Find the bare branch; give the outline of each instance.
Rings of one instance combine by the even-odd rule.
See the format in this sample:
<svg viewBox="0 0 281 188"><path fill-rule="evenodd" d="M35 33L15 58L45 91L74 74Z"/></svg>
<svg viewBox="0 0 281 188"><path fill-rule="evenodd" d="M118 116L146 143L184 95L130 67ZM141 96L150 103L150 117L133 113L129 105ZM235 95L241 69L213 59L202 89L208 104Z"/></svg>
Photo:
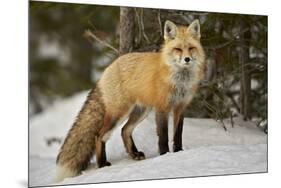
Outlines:
<svg viewBox="0 0 281 188"><path fill-rule="evenodd" d="M161 11L159 8L158 12L158 16L157 16L160 29L160 35L163 36L162 26L161 17L161 12L159 11Z"/></svg>
<svg viewBox="0 0 281 188"><path fill-rule="evenodd" d="M90 31L92 30L88 29L84 32L84 37L89 38L87 39L91 39L91 38L97 41L103 45L109 48L115 52L117 53L115 54L119 54L119 51L111 45L108 43L104 41L99 38L92 32Z"/></svg>
<svg viewBox="0 0 281 188"><path fill-rule="evenodd" d="M233 42L235 41L233 40L229 40L231 41L228 41L224 43L213 46L209 46L203 47L208 50L208 49L213 50L217 50L225 47L229 45Z"/></svg>
<svg viewBox="0 0 281 188"><path fill-rule="evenodd" d="M135 10L135 12L138 28L138 35L136 44L139 45L141 41L142 36L141 31L142 30L141 27L140 18L137 8L133 9Z"/></svg>
<svg viewBox="0 0 281 188"><path fill-rule="evenodd" d="M231 110L230 112L230 117L232 128L234 127L233 114Z"/></svg>
<svg viewBox="0 0 281 188"><path fill-rule="evenodd" d="M223 48L229 45L234 42L239 40L241 35L250 30L248 29L250 28L247 28L243 30L239 33L235 35L228 41L227 41L224 43L213 46L208 46L204 47L205 49L216 50Z"/></svg>
<svg viewBox="0 0 281 188"><path fill-rule="evenodd" d="M141 25L142 33L146 41L150 44L150 41L145 32L144 24L143 19L143 9L141 9L141 14L140 19L141 17Z"/></svg>
<svg viewBox="0 0 281 188"><path fill-rule="evenodd" d="M225 94L228 98L229 96L229 98L234 106L238 112L240 111L240 107L239 106L235 100L233 96L230 92L225 93Z"/></svg>
<svg viewBox="0 0 281 188"><path fill-rule="evenodd" d="M220 120L222 126L225 131L227 131L227 129L225 125L221 114L217 109L218 108L214 107L209 103L205 100L203 100L203 103L205 106L206 107L211 111L216 114L216 120Z"/></svg>

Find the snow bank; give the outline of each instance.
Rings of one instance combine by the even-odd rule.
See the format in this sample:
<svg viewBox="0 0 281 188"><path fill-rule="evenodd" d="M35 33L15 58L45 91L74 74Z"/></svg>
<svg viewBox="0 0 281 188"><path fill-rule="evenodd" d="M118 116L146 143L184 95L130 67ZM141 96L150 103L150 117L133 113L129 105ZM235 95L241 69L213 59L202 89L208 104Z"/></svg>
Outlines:
<svg viewBox="0 0 281 188"><path fill-rule="evenodd" d="M117 127L107 144L107 151L108 159L112 164L112 166L100 169L96 169L94 158L91 165L81 176L66 179L62 184L101 182L149 179L169 178L176 177L187 177L213 175L261 172L267 172L267 136L261 131L251 122L244 122L239 119L235 119L234 127L226 120L227 131L224 130L219 123L211 119L199 119L185 118L184 122L183 143L184 151L176 153L171 153L161 156L158 155L156 129L153 112L135 129L133 136L139 150L143 151L146 155L146 160L140 161L134 161L129 158L125 151L121 137L121 126ZM31 186L52 184L52 180L55 172L55 158L61 143L55 142L48 145L46 141L55 138L64 138L67 132L71 126L86 97L87 92L82 92L70 98L58 102L42 113L36 116L30 120L29 148L30 150L30 184ZM172 123L170 117L169 136L172 141Z"/></svg>
<svg viewBox="0 0 281 188"><path fill-rule="evenodd" d="M259 172L265 172L267 167L266 162L266 156L261 154L260 151L266 151L266 144L260 144L258 145L253 145L248 147L244 146L217 146L203 147L196 149L192 149L176 153L169 153L165 155L151 158L142 161L134 162L128 159L114 162L112 167L108 167L100 169L93 168L85 172L81 176L66 179L62 184L71 184L79 182L84 183L95 183L100 182L119 181L142 180L185 177L216 175Z"/></svg>

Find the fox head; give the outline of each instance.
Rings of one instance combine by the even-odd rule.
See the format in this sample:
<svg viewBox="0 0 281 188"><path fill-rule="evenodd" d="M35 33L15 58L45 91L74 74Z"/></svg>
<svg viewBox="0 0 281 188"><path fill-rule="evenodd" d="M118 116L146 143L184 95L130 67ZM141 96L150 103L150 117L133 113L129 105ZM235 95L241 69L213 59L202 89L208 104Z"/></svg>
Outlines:
<svg viewBox="0 0 281 188"><path fill-rule="evenodd" d="M170 66L176 68L188 68L197 67L203 66L205 60L205 56L204 51L200 42L201 35L200 32L200 27L199 20L193 21L188 27L184 26L178 26L172 22L167 20L164 27L164 37L165 41L162 50L162 54L165 62Z"/></svg>

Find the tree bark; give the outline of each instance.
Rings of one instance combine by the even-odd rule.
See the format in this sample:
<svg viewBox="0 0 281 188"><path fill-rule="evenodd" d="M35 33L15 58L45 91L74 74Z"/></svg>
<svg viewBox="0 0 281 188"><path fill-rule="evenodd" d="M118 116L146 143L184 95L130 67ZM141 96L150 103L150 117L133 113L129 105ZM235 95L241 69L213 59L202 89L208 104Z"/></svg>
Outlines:
<svg viewBox="0 0 281 188"><path fill-rule="evenodd" d="M119 50L119 54L122 55L126 53L130 52L133 50L134 42L134 9L132 8L124 7L120 7L120 39Z"/></svg>
<svg viewBox="0 0 281 188"><path fill-rule="evenodd" d="M241 32L240 38L239 57L239 61L241 68L240 92L240 112L243 116L243 120L247 120L251 118L250 114L250 110L251 104L250 105L251 89L251 77L249 69L249 42L251 37L251 33L249 29L247 28L248 26L245 21L242 18L240 21L240 34Z"/></svg>

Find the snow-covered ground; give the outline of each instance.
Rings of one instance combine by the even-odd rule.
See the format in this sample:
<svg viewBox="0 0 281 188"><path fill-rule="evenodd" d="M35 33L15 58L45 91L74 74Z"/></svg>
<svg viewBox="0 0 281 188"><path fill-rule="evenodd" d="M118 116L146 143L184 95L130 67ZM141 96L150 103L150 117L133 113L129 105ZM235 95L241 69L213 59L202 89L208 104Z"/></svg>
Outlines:
<svg viewBox="0 0 281 188"><path fill-rule="evenodd" d="M65 179L61 184L95 183L99 182L120 181L152 179L185 177L246 173L267 172L267 135L258 129L253 122L244 122L237 118L233 128L228 120L225 120L227 131L222 128L221 124L211 119L200 119L186 118L184 121L183 144L184 151L174 153L170 153L160 156L158 154L156 128L153 114L151 113L135 130L133 136L139 150L143 151L146 155L146 159L141 161L135 161L129 158L125 151L122 141L120 132L122 126L117 127L107 144L107 153L108 159L113 166L97 169L94 157L90 167L79 176ZM74 96L56 103L41 114L35 116L30 120L29 135L29 185L33 186L48 185L53 184L53 180L55 175L55 160L60 144L57 140L62 139L66 136L68 130L71 126L86 97L87 92L81 92ZM170 120L169 132L170 140L172 142L172 124Z"/></svg>

